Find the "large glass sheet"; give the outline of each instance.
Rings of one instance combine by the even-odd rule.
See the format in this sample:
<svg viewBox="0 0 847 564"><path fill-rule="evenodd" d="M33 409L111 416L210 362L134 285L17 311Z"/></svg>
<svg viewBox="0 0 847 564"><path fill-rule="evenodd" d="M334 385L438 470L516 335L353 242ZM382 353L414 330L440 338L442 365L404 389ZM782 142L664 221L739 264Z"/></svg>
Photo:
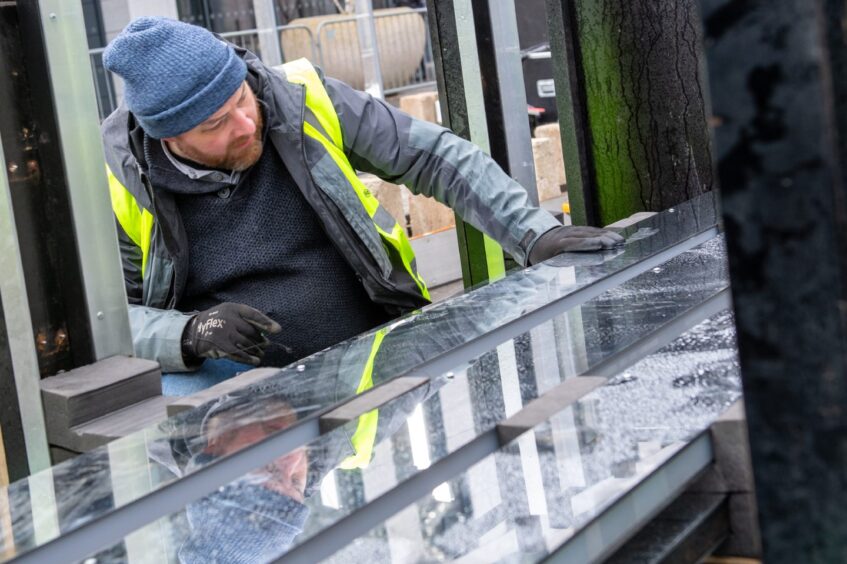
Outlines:
<svg viewBox="0 0 847 564"><path fill-rule="evenodd" d="M226 409L218 412L215 432L222 437L238 437L225 448L227 457L268 437L268 433L251 433L257 423L271 432L287 428L363 391L369 373L374 384L385 382L423 363L559 299L572 294L714 227L717 218L715 199L709 194L657 215L627 231L628 243L624 248L603 253L562 255L538 266L513 273L499 281L406 316L396 322L347 341L284 368L237 397L223 398ZM210 407L172 417L164 423L119 440L13 485L6 492L12 512L13 549L18 553L43 544L113 510L174 482L178 478L155 461L155 450L164 442L175 444L188 453L204 450L208 438L203 431ZM574 350L561 352L562 362L572 362L571 374L588 362L584 326L578 318L559 327L573 333L558 339ZM220 457L194 457L184 472L193 473ZM605 354L592 349L591 354L599 357Z"/></svg>
<svg viewBox="0 0 847 564"><path fill-rule="evenodd" d="M512 443L443 485L449 496L440 496L435 492L353 542L332 557L330 561L407 562L458 560L473 562L541 560L563 546L598 515L665 463L741 396L732 317L727 311L692 329L658 353L651 355ZM593 539L592 543L609 544L613 539Z"/></svg>
<svg viewBox="0 0 847 564"><path fill-rule="evenodd" d="M727 287L722 239L717 238L603 294L587 304L510 341L435 380L431 386L408 395L379 409L373 457L361 468L350 468L355 437L365 419L353 422L290 454L188 507L137 532L98 557L137 562L152 558L191 561L202 557L262 562L304 542L484 433L563 380L573 377L651 333L672 319ZM199 458L221 455L242 440L233 434L191 454L170 445L156 452L157 460L179 476ZM224 400L204 417L206 432L213 433L215 419L226 412ZM434 490L435 499L452 500L460 490L445 483ZM493 484L504 470L496 464L488 470ZM293 413L281 416L280 428L293 421ZM262 423L250 431L256 436L266 433ZM222 524L232 527L230 537L223 533ZM215 553L201 552L213 542ZM281 401L281 413L288 411Z"/></svg>

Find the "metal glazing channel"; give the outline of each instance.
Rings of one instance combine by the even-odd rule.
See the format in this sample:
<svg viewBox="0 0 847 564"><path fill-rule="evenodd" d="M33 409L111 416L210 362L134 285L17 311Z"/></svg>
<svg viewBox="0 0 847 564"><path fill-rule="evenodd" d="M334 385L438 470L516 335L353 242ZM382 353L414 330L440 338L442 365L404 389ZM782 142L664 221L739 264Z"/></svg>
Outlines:
<svg viewBox="0 0 847 564"><path fill-rule="evenodd" d="M689 483L708 467L714 458L710 434L707 429L701 433L650 475L612 505L595 517L591 523L581 529L546 560L548 562L582 564L602 561L679 495Z"/></svg>

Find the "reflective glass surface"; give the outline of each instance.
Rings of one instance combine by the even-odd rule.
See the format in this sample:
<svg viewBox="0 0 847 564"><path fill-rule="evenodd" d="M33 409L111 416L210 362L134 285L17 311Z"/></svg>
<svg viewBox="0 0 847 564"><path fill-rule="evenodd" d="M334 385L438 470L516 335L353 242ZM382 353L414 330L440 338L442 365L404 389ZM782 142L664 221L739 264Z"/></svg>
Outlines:
<svg viewBox="0 0 847 564"><path fill-rule="evenodd" d="M668 321L727 287L723 243L718 237L607 292L592 301L506 343L433 381L431 387L416 391L379 409L373 456L362 468L349 467L360 421L353 422L322 437L296 453L288 455L175 514L131 535L126 541L97 556L98 560L151 561L164 558L186 561L201 557L262 562L276 556L316 535L399 484L459 449L557 384L580 373L656 330ZM176 475L185 472L168 448L157 455ZM455 487L445 483L432 492L436 499L454 499ZM190 456L202 458L222 453L213 445ZM205 425L214 427L214 419L221 408L214 408ZM220 441L221 446L238 443L237 436ZM233 527L231 537L223 533L222 524ZM253 527L265 531L252 536ZM255 428L256 436L265 431Z"/></svg>
<svg viewBox="0 0 847 564"><path fill-rule="evenodd" d="M368 361L373 361L372 380L375 385L402 374L416 366L565 296L570 295L714 226L717 215L712 195L707 195L652 218L627 231L628 243L624 248L604 253L560 256L542 265L510 274L504 279L403 317L398 321L308 357L244 391L119 440L0 491L0 502L8 506L11 516L0 524L4 529L4 558L35 547L201 468L208 463L234 453L360 392ZM715 254L720 243L714 248L685 257L699 268L679 267L679 271L646 273L631 283L629 294L607 295L608 304L595 303L570 312L491 354L493 360L479 359L479 372L488 375L488 364L502 365L501 358L508 357L518 377L510 386L520 393L510 400L516 405L610 353L625 346L666 316L682 311L726 283L722 259ZM478 412L493 421L507 411L508 401L491 399L491 404ZM482 392L473 388L468 380L467 391L484 403L493 384L481 384ZM532 366L540 375L531 384L523 383L521 366ZM306 488L314 488L319 471L309 465ZM344 459L342 453L326 457L322 465L327 468ZM647 297L650 292L668 292L663 301ZM534 341L545 345L529 347L520 343ZM712 257L701 265L700 255ZM546 346L556 354L542 354Z"/></svg>
<svg viewBox="0 0 847 564"><path fill-rule="evenodd" d="M468 562L537 561L556 551L597 516L683 448L741 396L732 318L726 311L691 330L659 352L648 357L518 439L427 496L335 554L330 561L409 562L459 560ZM592 538L592 543L609 544L612 538Z"/></svg>

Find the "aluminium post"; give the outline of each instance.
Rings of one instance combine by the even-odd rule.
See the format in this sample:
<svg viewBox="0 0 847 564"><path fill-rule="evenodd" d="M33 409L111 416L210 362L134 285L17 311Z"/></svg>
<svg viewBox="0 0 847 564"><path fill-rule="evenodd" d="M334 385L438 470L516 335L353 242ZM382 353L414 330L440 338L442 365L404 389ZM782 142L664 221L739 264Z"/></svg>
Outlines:
<svg viewBox="0 0 847 564"><path fill-rule="evenodd" d="M488 132L483 104L479 62L476 50L475 30L470 0L427 0L428 20L443 125L462 138L472 141L488 153ZM456 215L456 228L463 279L465 288L501 277L505 272L505 264L502 249L496 242Z"/></svg>
<svg viewBox="0 0 847 564"><path fill-rule="evenodd" d="M537 204L538 200L529 124L520 55L514 2L497 0L428 0L427 4L443 124L465 139L469 139L486 151L507 173L527 190L531 202ZM502 276L505 271L505 262L501 247L468 224L456 221L464 281L467 287Z"/></svg>

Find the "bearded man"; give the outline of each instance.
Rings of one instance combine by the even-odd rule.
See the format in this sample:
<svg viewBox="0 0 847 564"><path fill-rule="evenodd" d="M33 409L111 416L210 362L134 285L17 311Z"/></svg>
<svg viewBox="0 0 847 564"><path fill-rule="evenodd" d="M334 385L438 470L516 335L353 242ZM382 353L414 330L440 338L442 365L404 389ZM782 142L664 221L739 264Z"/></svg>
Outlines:
<svg viewBox="0 0 847 564"><path fill-rule="evenodd" d="M159 361L165 373L193 370L205 359L227 359L248 364L284 365L365 331L429 302L429 293L415 266L414 254L403 229L362 184L355 171L369 172L451 206L462 218L499 242L521 265L535 264L564 251L593 251L621 244L620 235L603 229L562 227L551 214L529 204L527 192L477 147L437 125L417 120L382 101L323 75L304 58L272 70L251 53L226 42L203 28L165 18L146 17L133 20L104 50L104 67L124 79L124 103L102 124L110 190L117 223L136 355Z"/></svg>

